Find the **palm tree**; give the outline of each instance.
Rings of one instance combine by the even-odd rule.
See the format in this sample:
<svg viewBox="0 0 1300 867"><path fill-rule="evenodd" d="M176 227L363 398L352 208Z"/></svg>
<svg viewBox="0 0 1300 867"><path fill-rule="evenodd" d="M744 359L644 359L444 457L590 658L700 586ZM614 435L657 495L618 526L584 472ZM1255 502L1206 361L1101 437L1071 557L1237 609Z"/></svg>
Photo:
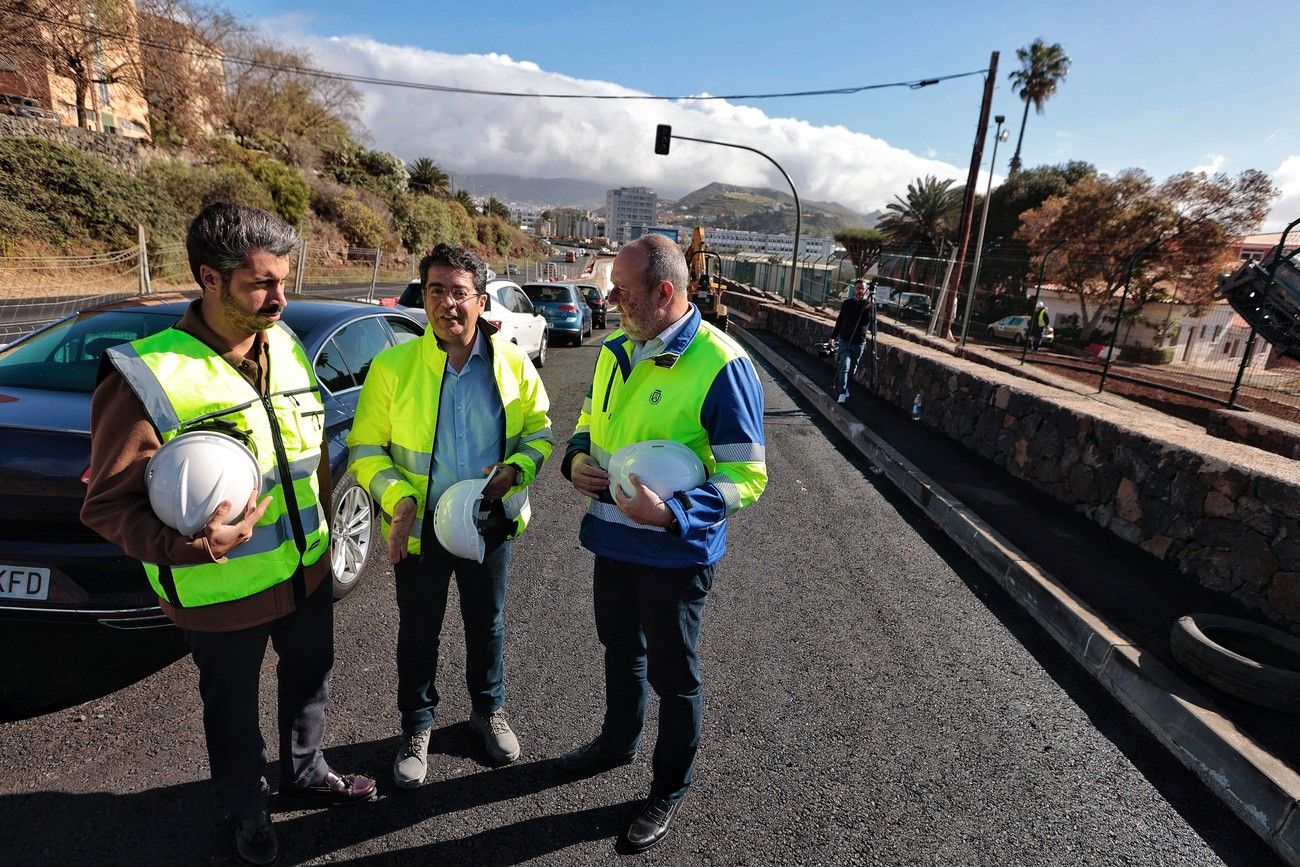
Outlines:
<svg viewBox="0 0 1300 867"><path fill-rule="evenodd" d="M426 157L420 157L409 168L409 186L413 190L442 198L447 198L451 196L451 180L449 175L432 160Z"/></svg>
<svg viewBox="0 0 1300 867"><path fill-rule="evenodd" d="M1016 148L1009 167L1012 174L1020 170L1021 164L1021 147L1029 108L1032 103L1039 115L1043 112L1045 103L1053 96L1059 83L1066 78L1071 60L1058 42L1049 46L1040 38L1033 41L1028 47L1017 49L1017 56L1023 66L1009 75L1018 96L1026 102Z"/></svg>
<svg viewBox="0 0 1300 867"><path fill-rule="evenodd" d="M951 237L960 218L961 190L953 188L954 180L941 180L931 174L908 184L906 198L895 195L895 201L885 205L889 212L878 222L878 228L887 233L895 244L925 244L936 254L941 252L943 243Z"/></svg>
<svg viewBox="0 0 1300 867"><path fill-rule="evenodd" d="M469 213L477 213L478 209L473 197L466 189L457 189L453 198L465 208Z"/></svg>

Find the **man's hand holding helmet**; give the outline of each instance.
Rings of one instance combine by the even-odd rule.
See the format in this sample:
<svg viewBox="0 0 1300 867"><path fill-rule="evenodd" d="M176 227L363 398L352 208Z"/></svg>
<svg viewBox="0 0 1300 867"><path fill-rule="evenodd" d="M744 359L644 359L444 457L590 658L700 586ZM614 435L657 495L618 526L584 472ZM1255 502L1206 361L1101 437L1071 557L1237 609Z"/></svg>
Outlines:
<svg viewBox="0 0 1300 867"><path fill-rule="evenodd" d="M228 552L252 538L255 526L264 514L273 499L269 495L258 504L257 499L260 492L254 489L243 511L243 519L233 524L226 523L234 506L229 500L221 502L206 523L197 537L204 539L210 553L214 560L221 561Z"/></svg>

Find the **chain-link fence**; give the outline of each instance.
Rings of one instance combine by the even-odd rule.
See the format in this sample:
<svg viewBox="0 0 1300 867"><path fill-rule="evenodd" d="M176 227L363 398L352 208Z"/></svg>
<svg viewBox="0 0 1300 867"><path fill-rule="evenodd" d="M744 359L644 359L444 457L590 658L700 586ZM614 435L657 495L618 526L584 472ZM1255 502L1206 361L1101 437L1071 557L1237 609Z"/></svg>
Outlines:
<svg viewBox="0 0 1300 867"><path fill-rule="evenodd" d="M116 300L166 291L195 289L184 243L148 244L142 240L136 247L84 256L0 257L0 346L81 309ZM320 296L371 301L396 296L416 274L419 256L339 244L303 243L293 260L286 284L290 290ZM591 278L595 258L583 258L573 262L500 258L488 261L497 277L523 282L552 280L582 282Z"/></svg>
<svg viewBox="0 0 1300 867"><path fill-rule="evenodd" d="M1121 298L1083 298L1046 286L1038 297L1037 286L1025 277L1027 258L1023 252L988 249L982 260L979 281L972 291L969 266L958 276L952 256L920 256L911 251L886 250L867 277L874 279L881 318L927 330L943 300L944 288L956 296L951 305L953 336L989 348L1098 387L1106 375L1106 387L1192 417L1201 417L1207 408L1232 404L1300 422L1300 365L1252 332L1250 325L1221 300L1195 306L1178 299L1136 306L1130 298L1118 316ZM856 270L847 259L800 257L795 298L814 306L836 306L847 295ZM785 297L790 278L790 262L774 256L742 253L721 258L722 276ZM1044 302L1053 336L1037 352L1030 351L1030 317L1037 299ZM1113 335L1116 348L1108 370L1105 362ZM937 322L937 331L947 333L947 322Z"/></svg>

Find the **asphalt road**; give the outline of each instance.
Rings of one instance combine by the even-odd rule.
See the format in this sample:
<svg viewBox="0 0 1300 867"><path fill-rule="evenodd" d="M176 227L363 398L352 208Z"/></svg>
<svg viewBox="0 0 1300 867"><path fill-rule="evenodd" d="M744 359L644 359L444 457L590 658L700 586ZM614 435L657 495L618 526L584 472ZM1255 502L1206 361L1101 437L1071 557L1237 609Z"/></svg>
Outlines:
<svg viewBox="0 0 1300 867"><path fill-rule="evenodd" d="M766 374L769 489L756 506L732 519L729 546L706 610L701 645L706 683L705 731L695 784L667 840L639 860L648 864L1081 864L1260 865L1274 857L955 548ZM462 630L453 613L444 629L443 702L432 742L429 781L415 792L397 792L390 771L399 728L393 696L396 619L388 567L372 568L355 594L336 609L337 656L326 755L335 768L378 776L382 799L346 810L276 814L284 863L607 864L615 860L614 841L647 793L654 709L640 759L629 766L574 783L556 775L552 759L594 734L602 708L601 654L590 613L590 557L575 541L582 501L551 465L533 490L533 524L516 545L508 605L506 705L525 752L514 766L494 769L466 727ZM211 803L194 669L173 631L131 634L5 624L7 668L0 729L0 837L9 860L24 864L235 863L229 832ZM571 431L596 355L594 339L581 348L551 350L545 372L556 432ZM264 666L263 726L274 750L274 655Z"/></svg>

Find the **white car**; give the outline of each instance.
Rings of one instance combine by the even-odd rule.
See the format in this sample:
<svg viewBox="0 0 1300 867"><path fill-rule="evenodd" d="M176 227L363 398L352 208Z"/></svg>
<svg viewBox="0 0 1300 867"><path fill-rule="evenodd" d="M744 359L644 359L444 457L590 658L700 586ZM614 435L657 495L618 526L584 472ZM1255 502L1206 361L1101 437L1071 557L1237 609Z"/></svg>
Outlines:
<svg viewBox="0 0 1300 867"><path fill-rule="evenodd" d="M524 349L538 369L543 367L549 339L549 330L545 318L535 310L531 302L518 285L512 281L503 279L490 279L487 285L488 303L481 317L497 327L504 337ZM410 281L395 304L427 326L427 317L423 309L422 288L418 278Z"/></svg>
<svg viewBox="0 0 1300 867"><path fill-rule="evenodd" d="M1027 339L1029 320L1029 316L1020 315L1004 317L988 326L988 337L993 338L999 338L1012 340L1018 344L1022 343ZM1047 344L1052 342L1054 338L1054 330L1051 325L1047 325L1042 336L1042 343Z"/></svg>

